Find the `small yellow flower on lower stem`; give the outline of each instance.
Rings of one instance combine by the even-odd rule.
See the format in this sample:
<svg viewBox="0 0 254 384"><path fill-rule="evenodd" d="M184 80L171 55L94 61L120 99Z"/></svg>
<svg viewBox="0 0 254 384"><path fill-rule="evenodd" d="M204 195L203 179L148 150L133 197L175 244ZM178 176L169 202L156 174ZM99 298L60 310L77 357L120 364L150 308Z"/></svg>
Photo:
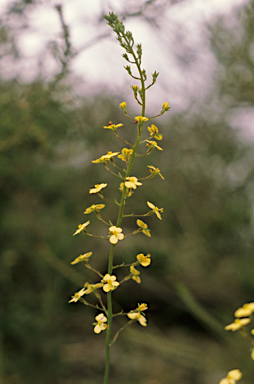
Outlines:
<svg viewBox="0 0 254 384"><path fill-rule="evenodd" d="M89 193L91 194L100 192L101 190L107 186L107 184L105 183L100 183L102 184L98 184L93 187L95 188L89 189Z"/></svg>
<svg viewBox="0 0 254 384"><path fill-rule="evenodd" d="M74 294L75 295L71 297L73 298L69 301L69 303L74 302L80 301L78 300L85 294L85 290L83 287L82 289Z"/></svg>
<svg viewBox="0 0 254 384"><path fill-rule="evenodd" d="M116 276L112 275L106 274L101 281L102 284L104 284L103 286L103 290L106 292L108 292L115 289L119 286L119 282L116 281Z"/></svg>
<svg viewBox="0 0 254 384"><path fill-rule="evenodd" d="M124 238L124 234L120 233L122 232L122 228L114 226L111 226L109 229L109 231L111 235L109 239L109 240L112 244L116 244L118 241L123 239Z"/></svg>
<svg viewBox="0 0 254 384"><path fill-rule="evenodd" d="M107 317L102 313L100 314L95 317L96 323L94 323L95 327L94 326L94 331L96 334L100 334L99 333L107 328L107 323L106 325L107 319Z"/></svg>
<svg viewBox="0 0 254 384"><path fill-rule="evenodd" d="M71 264L74 265L80 262L85 262L86 264L89 260L89 258L92 254L92 252L88 252L90 253L82 254L73 261L72 260Z"/></svg>
<svg viewBox="0 0 254 384"><path fill-rule="evenodd" d="M137 224L140 228L141 228L143 233L149 237L151 237L150 230L148 229L148 225L141 220L139 219L138 218L136 222Z"/></svg>
<svg viewBox="0 0 254 384"><path fill-rule="evenodd" d="M142 185L142 183L138 181L139 180L135 177L127 177L125 181L125 186L130 189L132 188L135 189L138 188L136 187Z"/></svg>
<svg viewBox="0 0 254 384"><path fill-rule="evenodd" d="M139 312L130 312L126 315L132 320L137 320L141 325L145 327L146 325L147 327L147 321L145 317L146 316L141 315L141 313Z"/></svg>
<svg viewBox="0 0 254 384"><path fill-rule="evenodd" d="M141 278L139 277L140 273L134 266L131 266L130 268L131 278L139 284L140 282L141 284Z"/></svg>
<svg viewBox="0 0 254 384"><path fill-rule="evenodd" d="M92 212L98 212L104 208L106 206L103 204L98 204L94 205L94 204L88 208L84 211L84 214L88 214Z"/></svg>
<svg viewBox="0 0 254 384"><path fill-rule="evenodd" d="M77 234L81 233L82 231L86 230L86 228L90 223L90 221L87 221L87 222L83 224L79 224L78 227L78 228L73 235L74 236Z"/></svg>
<svg viewBox="0 0 254 384"><path fill-rule="evenodd" d="M235 319L235 321L234 322L230 324L225 327L225 330L229 330L234 331L241 329L244 326L250 323L250 318L243 318L241 319Z"/></svg>
<svg viewBox="0 0 254 384"><path fill-rule="evenodd" d="M222 379L219 383L220 384L234 384L242 378L242 374L239 369L236 369L229 371L226 378Z"/></svg>
<svg viewBox="0 0 254 384"><path fill-rule="evenodd" d="M151 208L156 215L161 221L162 219L160 213L160 212L163 213L163 208L160 208L159 210L159 208L155 206L151 203L147 201L147 206L148 204L149 208Z"/></svg>
<svg viewBox="0 0 254 384"><path fill-rule="evenodd" d="M151 262L151 258L150 254L147 254L145 257L145 255L141 253L142 254L138 254L136 257L140 264L144 267L145 267L149 266Z"/></svg>

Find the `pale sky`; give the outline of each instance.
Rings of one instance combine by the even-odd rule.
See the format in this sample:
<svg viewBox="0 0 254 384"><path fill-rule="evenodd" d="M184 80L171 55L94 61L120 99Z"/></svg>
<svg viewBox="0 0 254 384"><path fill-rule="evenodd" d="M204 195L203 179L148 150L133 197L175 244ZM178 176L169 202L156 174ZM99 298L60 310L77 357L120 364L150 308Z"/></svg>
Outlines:
<svg viewBox="0 0 254 384"><path fill-rule="evenodd" d="M8 78L17 72L22 81L30 81L37 75L39 65L41 70L50 77L59 68L55 61L46 49L53 41L61 42L60 36L61 32L59 17L53 6L60 3L63 5L64 18L70 29L71 41L74 49L80 50L87 45L97 37L110 32L110 36L83 50L71 63L71 71L85 81L82 85L82 91L86 92L103 87L123 95L124 100L129 93L129 85L133 85L133 81L122 67L127 64L122 57L123 50L119 45L112 30L104 21L100 22L98 20L102 14L112 11L120 15L126 12L138 10L146 1L132 0L67 0L41 0L36 6L27 8L26 19L27 28L19 28L17 40L19 48L23 55L23 59L15 66L6 65L4 61L0 62L0 71ZM213 82L212 74L216 66L216 60L209 47L209 35L205 26L214 22L219 16L232 15L227 20L232 28L236 22L232 10L246 4L249 0L183 0L169 7L170 1L164 0L157 0L154 4L162 4L158 9L146 10L145 15L150 16L156 13L158 17L158 27L150 25L143 16L127 18L125 22L126 29L132 31L136 43L141 42L143 47L143 67L147 70L147 74L151 74L155 70L160 73L156 85L150 90L150 100L158 99L167 100L173 108L177 110L187 108L191 100L198 100L204 98ZM0 14L4 15L7 7L12 2L8 0L0 0ZM9 18L5 15L7 22L11 25L18 22ZM182 64L182 59L186 60L186 69Z"/></svg>

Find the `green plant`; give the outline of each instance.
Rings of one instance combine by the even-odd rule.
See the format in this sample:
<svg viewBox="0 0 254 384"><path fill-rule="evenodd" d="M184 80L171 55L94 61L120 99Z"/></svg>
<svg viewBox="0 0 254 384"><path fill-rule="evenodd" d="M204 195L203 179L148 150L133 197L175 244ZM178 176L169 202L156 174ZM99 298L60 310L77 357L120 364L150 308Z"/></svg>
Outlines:
<svg viewBox="0 0 254 384"><path fill-rule="evenodd" d="M116 340L120 332L127 326L137 321L143 326L148 325L144 312L148 307L146 303L138 304L136 308L126 313L122 310L117 313L113 313L112 294L121 284L131 279L139 284L141 282L140 273L136 266L148 267L152 261L150 254L145 255L141 253L136 256L136 260L130 264L126 264L124 259L120 265L114 265L114 254L117 243L133 235L142 233L150 238L150 231L147 224L139 218L155 214L161 221L161 214L164 208L159 208L152 203L148 201L149 211L143 214L126 213L127 200L131 199L138 187L142 185L145 180L151 179L158 175L163 179L159 169L151 165L147 165L150 172L147 176L140 178L131 175L132 169L135 158L142 158L155 149L162 151L156 140L161 140L162 136L154 124L148 127L148 138L142 138L142 134L145 123L163 114L170 109L167 102L163 103L162 108L158 115L146 118L146 92L156 81L159 74L155 71L152 75L152 82L146 87L147 73L142 67L142 48L140 43L134 49L134 40L131 32L126 31L123 24L113 12L108 16L104 16L109 25L114 31L120 44L125 50L123 57L128 63L125 68L132 79L140 82L140 86L134 84L132 88L134 97L141 109L141 114L133 117L128 114L126 102L119 103L124 115L132 124L131 129L136 128L135 141L131 144L119 136L118 129L124 125L110 123L103 129L109 129L126 147L122 148L121 153L118 151L114 152L110 151L92 162L104 165L105 169L120 181L119 187L121 194L120 201L103 196L107 183L99 183L89 190L89 194L95 194L105 202L118 207L118 214L115 220L106 220L102 217L101 212L106 204L94 204L86 209L84 214L93 213L107 228L108 235L95 235L87 231L90 221L79 225L74 235L82 233L110 243L107 274L103 274L92 267L90 263L91 251L77 257L71 264L83 263L89 269L98 275L100 280L96 284L85 283L83 288L73 295L70 302L81 302L100 311L95 317L94 330L96 334L106 330L105 357L106 362L105 369L104 384L108 384L110 360L110 347ZM122 225L123 219L129 217L136 218L137 228L130 233L123 233ZM112 320L118 316L127 316L128 321L112 336ZM120 282L113 272L124 267L130 270ZM95 294L99 304L92 304L83 298L90 294ZM133 75L130 64L136 67L137 75ZM120 166L115 161L116 157L124 163L124 167ZM139 147L145 147L142 153L138 153ZM106 293L106 301L101 294L101 290Z"/></svg>

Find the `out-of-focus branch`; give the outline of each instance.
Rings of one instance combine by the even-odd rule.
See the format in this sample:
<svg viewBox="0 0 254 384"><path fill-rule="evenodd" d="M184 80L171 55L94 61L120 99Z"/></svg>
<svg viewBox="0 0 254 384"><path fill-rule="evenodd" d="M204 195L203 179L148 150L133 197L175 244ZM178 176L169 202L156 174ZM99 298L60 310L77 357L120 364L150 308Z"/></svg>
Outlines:
<svg viewBox="0 0 254 384"><path fill-rule="evenodd" d="M68 74L69 70L68 68L70 59L73 57L72 48L70 40L70 37L69 28L66 23L64 19L63 12L63 8L61 4L60 4L55 7L59 15L61 26L63 32L63 36L65 45L63 49L61 51L59 46L57 43L53 43L53 47L52 50L54 55L61 63L61 71L56 75L54 80L50 83L50 90L52 91L56 86L58 82L64 78Z"/></svg>

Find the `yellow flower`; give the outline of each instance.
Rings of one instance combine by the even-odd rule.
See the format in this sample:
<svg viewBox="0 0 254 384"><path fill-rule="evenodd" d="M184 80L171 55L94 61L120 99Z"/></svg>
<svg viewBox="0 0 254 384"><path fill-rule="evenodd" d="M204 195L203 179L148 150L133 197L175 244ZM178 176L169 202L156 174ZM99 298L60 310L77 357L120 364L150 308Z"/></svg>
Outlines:
<svg viewBox="0 0 254 384"><path fill-rule="evenodd" d="M90 189L89 192L91 194L100 192L101 190L107 186L107 184L105 183L101 183L103 184L98 184L93 187L95 188Z"/></svg>
<svg viewBox="0 0 254 384"><path fill-rule="evenodd" d="M151 258L150 254L147 254L145 257L145 255L141 253L136 256L136 257L140 264L144 267L145 267L149 266L151 262Z"/></svg>
<svg viewBox="0 0 254 384"><path fill-rule="evenodd" d="M106 206L104 204L100 204L94 205L93 203L93 205L86 209L86 212L85 210L84 214L88 214L92 212L98 212Z"/></svg>
<svg viewBox="0 0 254 384"><path fill-rule="evenodd" d="M145 117L141 116L136 116L135 119L136 121L141 122L148 121L149 119Z"/></svg>
<svg viewBox="0 0 254 384"><path fill-rule="evenodd" d="M149 237L151 237L150 230L148 229L148 225L141 220L139 219L138 218L136 222L139 227L142 228L142 232Z"/></svg>
<svg viewBox="0 0 254 384"><path fill-rule="evenodd" d="M162 106L162 108L164 111L168 111L170 108L167 102L164 102Z"/></svg>
<svg viewBox="0 0 254 384"><path fill-rule="evenodd" d="M150 132L151 137L156 138L154 139L160 140L162 139L162 135L158 133L160 132L159 131L158 129L155 125L151 124L151 127L148 127L148 131Z"/></svg>
<svg viewBox="0 0 254 384"><path fill-rule="evenodd" d="M86 231L86 227L90 224L90 221L87 221L87 222L83 224L79 224L78 227L78 228L74 234L72 235L75 236L77 234L81 233L82 231Z"/></svg>
<svg viewBox="0 0 254 384"><path fill-rule="evenodd" d="M120 127L124 125L121 123L116 125L111 123L111 125L109 122L109 126L104 126L105 129L110 129L115 130Z"/></svg>
<svg viewBox="0 0 254 384"><path fill-rule="evenodd" d="M133 266L130 267L131 278L139 284L140 282L141 284L141 281L140 276L139 278L140 272Z"/></svg>
<svg viewBox="0 0 254 384"><path fill-rule="evenodd" d="M137 92L139 89L140 88L136 85L133 85L135 86L132 86L132 89L135 91L133 92Z"/></svg>
<svg viewBox="0 0 254 384"><path fill-rule="evenodd" d="M230 371L229 371L226 378L222 379L219 383L220 384L234 384L241 379L242 375L242 374L239 369L235 369Z"/></svg>
<svg viewBox="0 0 254 384"><path fill-rule="evenodd" d="M147 204L153 211L160 220L162 220L160 213L160 212L163 213L163 208L160 208L159 210L159 208L155 206L151 203L147 201Z"/></svg>
<svg viewBox="0 0 254 384"><path fill-rule="evenodd" d="M94 163L107 163L115 156L119 154L119 152L116 152L108 151L108 153L93 161L91 162Z"/></svg>
<svg viewBox="0 0 254 384"><path fill-rule="evenodd" d="M149 144L145 144L150 148L157 148L159 150L163 150L162 148L158 146L156 141L151 141L146 139L145 141Z"/></svg>
<svg viewBox="0 0 254 384"><path fill-rule="evenodd" d="M127 109L126 108L126 102L123 102L119 104L119 107L123 110Z"/></svg>
<svg viewBox="0 0 254 384"><path fill-rule="evenodd" d="M98 283L94 284L85 283L84 286L85 289L84 294L89 294L93 292L97 289L103 287L103 284L102 283Z"/></svg>
<svg viewBox="0 0 254 384"><path fill-rule="evenodd" d="M146 303L143 303L139 305L137 309L139 312L140 312L144 311L148 309L148 307Z"/></svg>
<svg viewBox="0 0 254 384"><path fill-rule="evenodd" d="M116 281L116 276L112 275L106 274L101 281L104 285L103 286L103 290L106 292L108 292L112 290L116 289L117 286L119 286L119 282Z"/></svg>
<svg viewBox="0 0 254 384"><path fill-rule="evenodd" d="M126 161L124 162L128 161L130 157L133 152L133 150L131 149L123 148L122 150L122 154L118 155L118 159L119 158L124 161Z"/></svg>
<svg viewBox="0 0 254 384"><path fill-rule="evenodd" d="M72 265L76 264L80 262L85 262L85 263L89 261L89 258L92 254L92 252L88 252L90 253L82 254L73 261L71 263Z"/></svg>
<svg viewBox="0 0 254 384"><path fill-rule="evenodd" d="M114 226L111 226L109 229L109 231L111 235L109 239L109 240L112 244L116 244L118 241L123 239L124 238L124 234L120 233L122 232L122 228Z"/></svg>
<svg viewBox="0 0 254 384"><path fill-rule="evenodd" d="M125 186L130 189L131 188L136 189L138 185L139 186L143 184L141 183L140 183L136 177L127 177L125 181Z"/></svg>
<svg viewBox="0 0 254 384"><path fill-rule="evenodd" d="M245 318L241 319L235 319L235 321L234 322L230 324L225 327L225 330L230 330L235 331L240 329L244 326L250 323L251 320L248 318Z"/></svg>
<svg viewBox="0 0 254 384"><path fill-rule="evenodd" d="M85 290L83 287L82 289L74 294L75 295L71 297L73 298L69 301L69 303L73 302L77 302L80 298L81 297L85 294Z"/></svg>
<svg viewBox="0 0 254 384"><path fill-rule="evenodd" d="M100 334L99 333L107 328L107 323L106 325L107 319L107 317L102 313L100 314L95 317L96 323L94 323L95 327L94 326L94 331L96 334Z"/></svg>
<svg viewBox="0 0 254 384"><path fill-rule="evenodd" d="M146 166L151 169L150 170L150 171L152 174L154 176L158 174L159 174L159 175L164 181L164 177L161 175L160 170L161 169L156 168L153 166Z"/></svg>
<svg viewBox="0 0 254 384"><path fill-rule="evenodd" d="M125 184L126 183L121 182L123 183L120 183L119 191L120 190L122 192L123 192L123 188ZM128 190L127 188L128 194L127 192L127 197L130 197L132 195L132 191L130 189Z"/></svg>
<svg viewBox="0 0 254 384"><path fill-rule="evenodd" d="M243 305L244 306L236 310L234 315L238 318L241 317L246 317L251 316L254 311L254 302L250 302L252 303L247 303Z"/></svg>
<svg viewBox="0 0 254 384"><path fill-rule="evenodd" d="M251 359L254 360L254 349L252 349L251 354Z"/></svg>
<svg viewBox="0 0 254 384"><path fill-rule="evenodd" d="M145 317L146 316L141 315L141 313L139 312L130 312L126 315L132 320L136 320L139 321L140 324L145 327L146 325L147 327L147 321Z"/></svg>

